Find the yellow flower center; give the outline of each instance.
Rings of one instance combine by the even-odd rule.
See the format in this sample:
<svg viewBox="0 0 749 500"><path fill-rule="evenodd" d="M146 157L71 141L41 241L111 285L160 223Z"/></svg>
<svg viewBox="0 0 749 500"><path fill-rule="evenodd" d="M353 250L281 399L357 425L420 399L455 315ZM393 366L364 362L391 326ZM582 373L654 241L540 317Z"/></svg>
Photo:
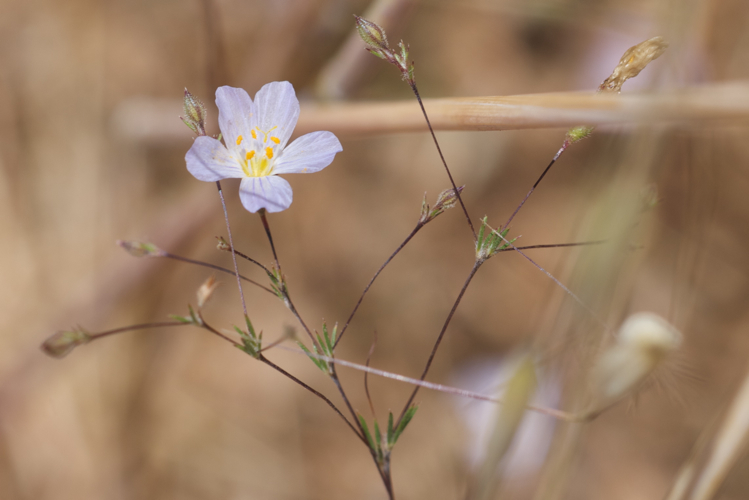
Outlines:
<svg viewBox="0 0 749 500"><path fill-rule="evenodd" d="M274 147L280 145L280 139L269 134L277 127L273 126L269 131L264 131L257 126L250 132L253 139L257 140L258 136L258 132L263 135L262 142L259 149L253 149L246 151L244 161L241 163L244 174L249 177L260 177L272 175L274 163L273 159L275 155ZM237 139L237 145L240 145L243 141L241 134ZM271 144L266 146L270 140Z"/></svg>

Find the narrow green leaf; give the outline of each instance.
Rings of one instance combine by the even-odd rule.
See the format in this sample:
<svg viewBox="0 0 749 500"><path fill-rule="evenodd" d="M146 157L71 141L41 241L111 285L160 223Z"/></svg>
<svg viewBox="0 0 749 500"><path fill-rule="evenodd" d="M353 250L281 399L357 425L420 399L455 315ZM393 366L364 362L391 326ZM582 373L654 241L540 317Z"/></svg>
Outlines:
<svg viewBox="0 0 749 500"><path fill-rule="evenodd" d="M382 437L380 429L378 423L376 419L374 419L374 426L375 436L378 453L381 453L381 449Z"/></svg>
<svg viewBox="0 0 749 500"><path fill-rule="evenodd" d="M483 247L484 233L486 225L486 217L484 217L481 222L482 222L479 232L477 240L477 250L479 250Z"/></svg>
<svg viewBox="0 0 749 500"><path fill-rule="evenodd" d="M256 334L253 326L248 316L245 316L245 320L247 328L247 330L250 336L254 338L256 337Z"/></svg>
<svg viewBox="0 0 749 500"><path fill-rule="evenodd" d="M389 412L387 431L387 441L389 448L390 446L391 448L394 443L393 439L394 433L393 424L394 426L393 418L394 420L393 413Z"/></svg>
<svg viewBox="0 0 749 500"><path fill-rule="evenodd" d="M371 450L375 451L377 450L375 446L371 435L364 417L357 413L358 418L366 438Z"/></svg>
<svg viewBox="0 0 749 500"><path fill-rule="evenodd" d="M192 322L194 321L190 318L182 316L171 314L168 316L171 320L172 319L181 323L190 324L194 323Z"/></svg>
<svg viewBox="0 0 749 500"><path fill-rule="evenodd" d="M401 421L394 433L393 444L395 444L406 427L408 425L415 414L419 406L413 406L408 409L401 420Z"/></svg>
<svg viewBox="0 0 749 500"><path fill-rule="evenodd" d="M328 372L327 362L317 359L303 343L297 340L297 343L301 349L305 352L311 361L319 368L326 373ZM316 347L315 350L316 352Z"/></svg>

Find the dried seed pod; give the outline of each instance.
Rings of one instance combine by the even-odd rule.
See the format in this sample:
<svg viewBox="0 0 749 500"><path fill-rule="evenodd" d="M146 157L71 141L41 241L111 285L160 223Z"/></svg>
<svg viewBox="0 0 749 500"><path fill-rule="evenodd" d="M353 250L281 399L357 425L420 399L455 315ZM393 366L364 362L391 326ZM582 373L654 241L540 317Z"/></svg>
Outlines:
<svg viewBox="0 0 749 500"><path fill-rule="evenodd" d="M668 48L668 44L661 36L657 36L629 48L624 54L616 67L612 73L599 87L599 92L620 92L623 84L627 80L636 76L652 61L658 58Z"/></svg>

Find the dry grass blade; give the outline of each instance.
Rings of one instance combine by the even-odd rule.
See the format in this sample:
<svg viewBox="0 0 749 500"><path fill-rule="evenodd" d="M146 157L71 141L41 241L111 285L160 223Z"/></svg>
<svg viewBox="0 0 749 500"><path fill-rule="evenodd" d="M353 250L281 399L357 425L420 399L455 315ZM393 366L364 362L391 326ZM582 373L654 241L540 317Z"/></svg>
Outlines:
<svg viewBox="0 0 749 500"><path fill-rule="evenodd" d="M719 429L706 461L701 471L698 475L690 496L686 497L690 500L708 500L714 497L716 493L739 458L744 453L749 442L749 374L747 374L730 407Z"/></svg>
<svg viewBox="0 0 749 500"><path fill-rule="evenodd" d="M478 475L475 486L469 497L470 500L488 500L493 498L498 486L497 467L509 448L525 413L529 401L535 392L537 384L534 362L528 354L519 360L517 369L507 384L503 397L504 403L501 407L488 445L486 455Z"/></svg>

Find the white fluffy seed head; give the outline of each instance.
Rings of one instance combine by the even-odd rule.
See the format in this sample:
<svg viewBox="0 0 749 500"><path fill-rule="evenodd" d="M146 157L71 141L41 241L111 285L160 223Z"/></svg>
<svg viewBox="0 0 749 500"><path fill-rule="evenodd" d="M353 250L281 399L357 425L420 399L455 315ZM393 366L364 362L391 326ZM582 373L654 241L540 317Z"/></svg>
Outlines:
<svg viewBox="0 0 749 500"><path fill-rule="evenodd" d="M657 314L646 312L632 314L622 325L619 331L617 341L618 345L628 346L639 350L646 351L654 355L666 355L680 347L682 340L682 335L669 323Z"/></svg>
<svg viewBox="0 0 749 500"><path fill-rule="evenodd" d="M676 329L660 316L652 313L636 313L628 318L621 326L615 344L602 353L594 370L593 377L596 394L595 409L602 409L636 389L661 363L666 357L681 345L682 336Z"/></svg>

